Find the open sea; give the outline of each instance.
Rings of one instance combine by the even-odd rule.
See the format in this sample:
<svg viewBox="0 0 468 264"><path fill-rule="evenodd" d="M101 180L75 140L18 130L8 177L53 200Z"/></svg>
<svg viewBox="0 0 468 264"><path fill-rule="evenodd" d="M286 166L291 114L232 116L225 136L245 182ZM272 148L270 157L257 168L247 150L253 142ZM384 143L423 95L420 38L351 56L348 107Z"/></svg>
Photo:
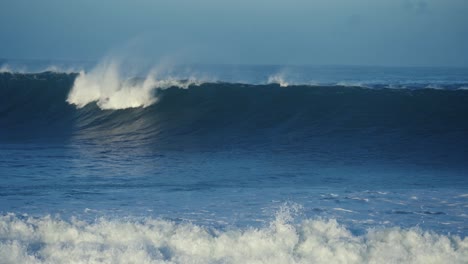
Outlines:
<svg viewBox="0 0 468 264"><path fill-rule="evenodd" d="M468 68L420 68L329 66L194 65L150 68L138 72L123 63L105 61L98 64L0 61L0 263L340 263L468 263Z"/></svg>

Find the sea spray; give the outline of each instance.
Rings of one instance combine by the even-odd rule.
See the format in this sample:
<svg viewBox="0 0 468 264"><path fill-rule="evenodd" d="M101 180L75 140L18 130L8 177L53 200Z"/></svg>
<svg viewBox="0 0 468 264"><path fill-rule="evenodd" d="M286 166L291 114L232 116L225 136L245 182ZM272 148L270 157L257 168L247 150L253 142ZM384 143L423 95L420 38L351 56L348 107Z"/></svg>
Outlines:
<svg viewBox="0 0 468 264"><path fill-rule="evenodd" d="M121 76L119 69L119 63L114 61L108 61L100 64L89 73L81 71L75 81L72 89L68 95L67 102L81 108L92 102L96 102L99 107L104 110L112 109L112 110L129 108L146 107L156 103L158 100L154 93L154 89L166 89L170 87L188 88L188 86L202 83L194 79L182 80L170 77L163 79L157 79L157 72L154 70L149 72L145 78L132 78L126 79Z"/></svg>

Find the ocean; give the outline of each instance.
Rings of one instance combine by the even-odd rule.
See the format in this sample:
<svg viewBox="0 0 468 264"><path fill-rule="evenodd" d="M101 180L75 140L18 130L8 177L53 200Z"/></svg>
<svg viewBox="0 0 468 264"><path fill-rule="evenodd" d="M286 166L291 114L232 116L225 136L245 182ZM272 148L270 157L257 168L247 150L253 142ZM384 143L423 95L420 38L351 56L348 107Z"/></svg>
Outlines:
<svg viewBox="0 0 468 264"><path fill-rule="evenodd" d="M4 61L0 71L0 263L468 263L468 68L447 68L328 66L193 65L152 68L136 72L128 65L108 61L97 65L82 63L50 66L50 62L9 63Z"/></svg>

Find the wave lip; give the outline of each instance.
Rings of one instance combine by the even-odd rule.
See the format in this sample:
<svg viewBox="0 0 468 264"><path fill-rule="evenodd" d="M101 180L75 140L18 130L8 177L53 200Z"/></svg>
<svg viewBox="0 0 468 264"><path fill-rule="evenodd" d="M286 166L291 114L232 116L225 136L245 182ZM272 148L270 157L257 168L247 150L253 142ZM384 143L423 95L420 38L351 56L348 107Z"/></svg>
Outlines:
<svg viewBox="0 0 468 264"><path fill-rule="evenodd" d="M166 89L170 87L188 88L191 85L198 85L202 82L193 79L185 80L180 80L172 78L168 78L163 80L157 80L155 72L151 72L144 78L132 78L123 80L119 72L119 64L114 62L108 62L100 65L88 73L81 71L76 79L67 99L67 102L81 108L90 103L96 102L99 107L104 110L113 110L130 108L147 107L159 101L154 92L155 89Z"/></svg>
<svg viewBox="0 0 468 264"><path fill-rule="evenodd" d="M334 220L317 220L307 219L295 225L289 216L278 215L269 225L261 228L219 230L187 223L182 223L148 218L142 221L101 219L91 223L74 219L68 221L48 216L40 218L26 217L9 214L0 218L0 257L4 263L168 263L465 263L468 258L468 240L455 236L445 236L413 229L406 230L393 228L371 230L363 235L355 235Z"/></svg>
<svg viewBox="0 0 468 264"><path fill-rule="evenodd" d="M300 85L294 84L285 89L276 84L250 84L219 82L203 82L193 78L159 78L158 73L151 73L142 78L131 77L126 79L118 73L118 66L107 65L92 71L75 74L59 74L51 72L36 74L18 74L0 73L0 126L8 128L0 131L0 135L15 136L19 133L36 137L30 132L40 130L51 136L84 133L90 128L97 132L110 132L109 127L119 128L120 133L134 134L135 130L141 135L149 129L155 133L144 137L169 135L216 136L222 141L255 139L261 141L267 138L283 139L288 143L327 138L331 135L349 135L368 142L393 135L409 136L422 141L426 140L420 135L431 135L433 141L444 142L456 152L466 143L466 123L463 114L467 111L468 94L466 90L402 89L370 89L358 87ZM114 112L101 110L113 110L131 108L130 110ZM442 146L437 143L433 146L442 151ZM266 133L267 137L260 137L261 132ZM350 143L343 138L344 143Z"/></svg>

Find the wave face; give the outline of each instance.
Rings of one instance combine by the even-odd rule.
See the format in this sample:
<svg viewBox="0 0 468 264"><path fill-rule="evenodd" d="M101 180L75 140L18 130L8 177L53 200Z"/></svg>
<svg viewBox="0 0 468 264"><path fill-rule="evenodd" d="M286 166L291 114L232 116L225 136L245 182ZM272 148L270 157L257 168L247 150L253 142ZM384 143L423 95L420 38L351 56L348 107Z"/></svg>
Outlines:
<svg viewBox="0 0 468 264"><path fill-rule="evenodd" d="M376 159L385 162L401 161L406 164L417 164L425 166L464 168L468 157L468 123L465 115L468 111L468 91L444 89L370 89L361 87L296 85L283 87L278 84L243 84L235 83L158 80L149 75L145 78L133 78L123 82L111 73L98 77L81 72L71 74L47 72L39 74L20 74L4 73L0 75L0 127L0 141L7 142L29 141L40 142L60 141L89 142L93 144L104 142L117 148L134 145L142 145L160 150L196 150L213 151L235 149L246 151L274 151L312 155L314 159L358 162L362 160Z"/></svg>
<svg viewBox="0 0 468 264"><path fill-rule="evenodd" d="M284 210L264 228L248 229L216 230L187 223L179 223L148 218L140 221L130 220L110 220L102 219L89 223L74 219L67 221L48 216L39 218L17 216L12 214L0 217L0 256L3 263L175 263L405 263L465 263L468 258L468 239L455 236L445 236L421 231L417 229L402 230L398 228L371 230L360 236L355 235L334 220L304 220L294 224L288 210Z"/></svg>
<svg viewBox="0 0 468 264"><path fill-rule="evenodd" d="M207 145L251 144L261 145L270 142L289 145L317 144L324 140L329 142L333 140L338 144L346 138L369 143L377 139L390 148L396 140L414 140L415 145L426 143L435 148L441 144L455 151L467 146L468 125L465 114L468 110L468 94L467 90L409 89L368 89L359 87L298 85L285 87L275 84L262 85L227 83L206 83L186 81L159 81L150 77L130 80L125 83L119 82L111 72L99 77L82 73L63 74L49 72L38 74L18 74L6 73L0 74L0 123L3 127L0 136L3 140L18 138L60 138L74 136L89 138L107 138L126 137L130 140L146 140L159 145L181 143L188 147L192 144ZM346 139L347 145L353 141Z"/></svg>

